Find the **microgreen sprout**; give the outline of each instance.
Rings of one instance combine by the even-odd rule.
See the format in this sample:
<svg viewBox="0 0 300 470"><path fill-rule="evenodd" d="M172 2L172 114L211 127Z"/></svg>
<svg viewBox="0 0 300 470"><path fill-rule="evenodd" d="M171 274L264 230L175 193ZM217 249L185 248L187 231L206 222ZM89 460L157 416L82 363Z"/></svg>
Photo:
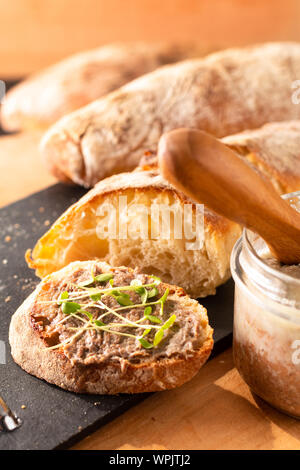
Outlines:
<svg viewBox="0 0 300 470"><path fill-rule="evenodd" d="M62 302L62 310L64 314L69 314L74 313L81 309L81 305L77 303L73 302L66 301L68 302Z"/></svg>
<svg viewBox="0 0 300 470"><path fill-rule="evenodd" d="M162 326L156 333L154 338L153 345L156 346L161 342L164 336L165 331L169 329L174 323L176 319L176 315L174 313Z"/></svg>

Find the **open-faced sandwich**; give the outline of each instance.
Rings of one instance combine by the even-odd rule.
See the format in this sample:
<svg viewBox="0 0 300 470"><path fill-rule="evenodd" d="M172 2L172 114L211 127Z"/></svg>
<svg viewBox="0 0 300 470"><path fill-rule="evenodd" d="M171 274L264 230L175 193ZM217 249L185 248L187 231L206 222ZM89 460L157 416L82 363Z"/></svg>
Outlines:
<svg viewBox="0 0 300 470"><path fill-rule="evenodd" d="M156 391L177 387L192 378L208 358L213 347L212 330L208 323L206 310L196 301L189 298L181 288L163 283L157 277L142 274L129 268L121 267L114 268L103 262L87 261L73 263L46 277L42 281L12 317L9 337L13 358L25 371L60 387L74 392L104 394L133 393Z"/></svg>

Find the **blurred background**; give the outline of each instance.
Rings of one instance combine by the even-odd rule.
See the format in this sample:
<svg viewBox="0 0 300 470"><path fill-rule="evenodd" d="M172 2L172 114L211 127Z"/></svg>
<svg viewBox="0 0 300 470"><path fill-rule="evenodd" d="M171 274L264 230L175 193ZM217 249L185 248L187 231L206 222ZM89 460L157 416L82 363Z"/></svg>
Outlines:
<svg viewBox="0 0 300 470"><path fill-rule="evenodd" d="M5 80L7 86L24 77L73 53L116 41L132 41L136 40L157 41L191 41L219 47L235 46L274 40L300 40L300 0L0 0L0 79ZM55 179L46 169L39 153L40 132L24 132L8 135L2 135L0 126L0 207L54 183Z"/></svg>
<svg viewBox="0 0 300 470"><path fill-rule="evenodd" d="M300 0L294 0L8 0L0 0L0 78L20 77L56 61L72 53L113 41L124 40L195 40L215 43L222 46L239 45L270 40L300 40Z"/></svg>

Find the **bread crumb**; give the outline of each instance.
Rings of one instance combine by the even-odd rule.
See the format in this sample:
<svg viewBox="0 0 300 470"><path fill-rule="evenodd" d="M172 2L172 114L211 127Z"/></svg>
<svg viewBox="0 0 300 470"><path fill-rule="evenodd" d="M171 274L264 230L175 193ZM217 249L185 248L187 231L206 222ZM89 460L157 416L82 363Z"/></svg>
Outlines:
<svg viewBox="0 0 300 470"><path fill-rule="evenodd" d="M11 296L7 296L5 299L5 301L6 303L10 301L11 300Z"/></svg>
<svg viewBox="0 0 300 470"><path fill-rule="evenodd" d="M5 238L5 242L10 242L11 240L11 236L7 235Z"/></svg>
<svg viewBox="0 0 300 470"><path fill-rule="evenodd" d="M21 409L26 409L26 405L22 404L24 405L21 405Z"/></svg>
<svg viewBox="0 0 300 470"><path fill-rule="evenodd" d="M82 426L78 426L78 431L81 431L82 430Z"/></svg>
<svg viewBox="0 0 300 470"><path fill-rule="evenodd" d="M49 226L50 225L50 221L48 220L47 219L44 223L45 226Z"/></svg>
<svg viewBox="0 0 300 470"><path fill-rule="evenodd" d="M5 266L8 262L7 259L3 259L2 262Z"/></svg>
<svg viewBox="0 0 300 470"><path fill-rule="evenodd" d="M39 210L40 213L42 213L46 210L45 209L44 207L40 207Z"/></svg>

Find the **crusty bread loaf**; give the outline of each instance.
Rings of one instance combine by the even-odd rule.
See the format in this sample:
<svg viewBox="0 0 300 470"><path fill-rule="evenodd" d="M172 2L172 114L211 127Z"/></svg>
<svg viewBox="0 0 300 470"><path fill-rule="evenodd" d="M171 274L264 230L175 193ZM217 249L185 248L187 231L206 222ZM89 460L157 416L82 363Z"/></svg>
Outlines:
<svg viewBox="0 0 300 470"><path fill-rule="evenodd" d="M154 324L152 318L144 318L141 327L135 328L129 326L117 327L121 320L112 315L102 320L107 325L115 325L112 330L129 333L127 337L96 328L94 322L104 310L88 307L89 299L84 304L94 319L84 322L85 314L77 313L76 317L64 313L61 305L55 302L64 291L74 296L78 283L90 278L92 269L95 274L111 272L114 278L114 287L129 285L132 280L137 280L144 284L151 282L150 278L128 268L112 268L105 263L89 261L73 263L45 278L12 317L9 334L12 355L15 361L27 372L67 390L80 393L107 394L152 392L176 387L191 379L207 360L213 347L212 330L208 323L206 310L196 301L189 298L181 288L162 283L157 286L157 293L151 300L159 299L169 289L162 311L159 305L152 305L152 314L157 319ZM150 349L144 347L137 338L144 332L148 342L153 341L154 329L147 333L142 327L158 328L158 318L161 324L176 314L175 323L166 329L162 341ZM136 321L144 316L144 308L134 308L130 306L120 311L127 321ZM114 309L121 306L110 295L104 303ZM131 290L128 294L136 305L138 295ZM107 281L106 286L102 283L101 288L111 287ZM82 323L86 329L79 331ZM130 336L134 330L135 338Z"/></svg>
<svg viewBox="0 0 300 470"><path fill-rule="evenodd" d="M270 43L264 45L242 49L231 49L215 53L205 58L186 61L174 65L166 66L133 81L116 91L63 118L46 133L42 142L41 149L51 171L63 180L70 180L87 187L91 186L101 179L111 174L130 170L136 166L146 149L156 151L159 138L164 132L181 127L200 128L220 138L243 130L256 128L271 120L280 121L296 119L300 118L300 107L292 103L292 82L300 77L300 43Z"/></svg>
<svg viewBox="0 0 300 470"><path fill-rule="evenodd" d="M31 254L27 252L27 259L29 266L36 269L36 274L42 277L66 265L72 261L98 258L106 261L113 265L124 265L138 268L142 272L159 275L167 282L182 286L193 298L215 293L216 287L226 281L230 276L229 262L231 250L240 233L240 226L225 219L206 209L204 213L204 233L199 228L199 242L203 237L203 246L199 245L197 249L188 249L187 243L191 241L189 235L183 230L183 239L176 239L174 232L174 223L170 225L170 237L167 233L164 240L162 233L162 219L157 223L155 217L148 217L147 222L148 239L143 236L143 228L146 224L144 216L134 204L139 204L149 209L155 204L163 204L176 209L176 213L183 214L185 203L192 206L192 219L187 221L188 227L196 228L196 205L163 180L157 171L140 171L115 175L100 182L58 219L50 229L37 243ZM115 220L108 218L116 213L118 226L126 224L129 235L133 230L136 240L130 235L122 239L119 230L114 238L99 238L99 229L108 223L112 228ZM119 208L120 196L127 197L128 214ZM151 232L153 228L157 230L157 237Z"/></svg>
<svg viewBox="0 0 300 470"><path fill-rule="evenodd" d="M240 156L246 159L248 163L270 180L277 191L281 194L283 194L300 190L300 121L286 121L282 122L273 122L266 124L258 129L248 130L219 139L232 149ZM158 169L158 163L157 154L149 153L144 155L140 161L136 171L143 170Z"/></svg>
<svg viewBox="0 0 300 470"><path fill-rule="evenodd" d="M162 65L193 57L201 57L217 49L216 47L203 44L161 44L137 42L138 43L119 43L103 46L93 50L78 53L39 73L35 74L10 90L7 95L2 107L1 124L6 130L15 130L34 127L45 128L61 117L114 90L141 75L152 71Z"/></svg>
<svg viewBox="0 0 300 470"><path fill-rule="evenodd" d="M284 122L270 123L258 129L245 131L240 133L223 138L222 141L241 156L246 158L248 162L270 179L276 190L281 194L287 193L300 190L300 121L288 121Z"/></svg>

